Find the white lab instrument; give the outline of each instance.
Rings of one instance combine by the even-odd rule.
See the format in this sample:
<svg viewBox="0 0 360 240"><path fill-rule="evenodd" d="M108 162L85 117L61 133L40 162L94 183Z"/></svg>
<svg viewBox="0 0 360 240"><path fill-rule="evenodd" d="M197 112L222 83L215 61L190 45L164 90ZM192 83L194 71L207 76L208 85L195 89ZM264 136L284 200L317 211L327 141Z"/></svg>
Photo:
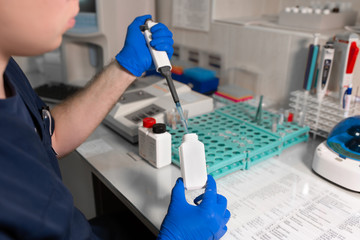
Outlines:
<svg viewBox="0 0 360 240"><path fill-rule="evenodd" d="M346 97L349 102L347 102L348 111L338 105L338 96L334 97L332 94L326 95L324 97L320 102L316 95L306 95L305 91L298 90L290 93L290 101L289 106L291 107L291 111L295 112L295 122L301 123L301 116L300 111L304 119L303 124L304 124L310 127L312 133L327 138L332 129L341 121L348 116L354 116L360 114L360 109L357 105L354 98L350 95ZM306 103L306 107L302 106Z"/></svg>
<svg viewBox="0 0 360 240"><path fill-rule="evenodd" d="M339 100L340 106L343 106L344 96L350 84L352 84L353 78L353 72L358 54L359 50L358 45L359 38L357 34L351 33L347 33L343 34L337 34L335 38L335 50L338 54L339 62L340 65L338 75L335 79L339 79L338 90L339 88Z"/></svg>
<svg viewBox="0 0 360 240"><path fill-rule="evenodd" d="M136 143L138 140L138 128L142 123L142 119L146 117L154 117L158 123L165 123L165 112L174 109L174 105L169 88L165 79L157 76L150 76L137 79L122 96L104 120L104 123L113 129L131 142ZM174 85L181 101L185 111L188 111L188 117L192 117L210 112L213 110L213 99L205 95L192 91L190 87L180 82L174 81Z"/></svg>
<svg viewBox="0 0 360 240"><path fill-rule="evenodd" d="M168 66L169 67L171 71L171 64L166 52L164 51L160 51L156 50L152 47L151 47L150 43L152 39L152 35L150 31L151 28L157 24L157 23L153 21L150 19L148 19L145 23L145 25L143 31L144 36L151 54L152 58L154 62L155 68L157 72L160 72L159 68Z"/></svg>
<svg viewBox="0 0 360 240"><path fill-rule="evenodd" d="M198 136L194 133L184 134L183 138L182 143L179 148L179 152L181 172L185 187L188 190L194 190L203 188L206 184L207 178L206 162L205 155L205 148L203 143L198 140Z"/></svg>
<svg viewBox="0 0 360 240"><path fill-rule="evenodd" d="M72 85L83 86L98 72L102 69L104 65L108 64L115 55L120 51L125 39L127 26L133 21L134 17L149 14L155 15L155 0L139 0L135 1L117 0L82 0L80 3L80 11L76 18L76 23L74 27L66 32L63 37L63 41L61 46L62 70L64 78L64 82Z"/></svg>
<svg viewBox="0 0 360 240"><path fill-rule="evenodd" d="M312 166L314 171L323 177L345 188L355 191L360 192L360 116L354 116L346 119L337 124L329 135L328 139L320 144L315 151Z"/></svg>
<svg viewBox="0 0 360 240"><path fill-rule="evenodd" d="M316 93L319 101L321 101L326 93L329 83L333 62L334 52L335 52L334 48L333 43L329 42L324 45L322 52L319 78L317 82L317 86Z"/></svg>

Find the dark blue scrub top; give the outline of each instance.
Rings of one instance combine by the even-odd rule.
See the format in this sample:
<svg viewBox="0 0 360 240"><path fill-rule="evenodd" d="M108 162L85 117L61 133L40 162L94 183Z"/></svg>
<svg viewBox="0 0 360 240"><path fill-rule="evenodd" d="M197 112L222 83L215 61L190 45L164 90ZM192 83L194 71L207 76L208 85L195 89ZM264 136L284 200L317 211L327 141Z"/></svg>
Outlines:
<svg viewBox="0 0 360 240"><path fill-rule="evenodd" d="M86 219L80 211L74 207L72 196L62 182L56 155L51 146L51 137L49 131L49 122L42 119L42 108L46 106L33 90L26 77L14 60L10 59L4 75L5 82L12 91L12 97L0 100L0 239L97 239L93 233L91 227Z"/></svg>

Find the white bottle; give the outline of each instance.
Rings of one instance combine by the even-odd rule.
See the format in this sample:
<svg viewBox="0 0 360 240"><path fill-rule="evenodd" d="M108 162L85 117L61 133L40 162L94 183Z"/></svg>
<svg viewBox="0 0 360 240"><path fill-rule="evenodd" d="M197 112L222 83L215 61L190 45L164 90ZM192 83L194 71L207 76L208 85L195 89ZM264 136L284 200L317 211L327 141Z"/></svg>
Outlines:
<svg viewBox="0 0 360 240"><path fill-rule="evenodd" d="M143 125L138 128L138 140L139 154L142 158L147 159L150 153L149 154L150 151L148 147L147 146L146 140L148 135L152 132L152 127L156 122L157 121L153 118L148 117L143 119Z"/></svg>
<svg viewBox="0 0 360 240"><path fill-rule="evenodd" d="M152 131L148 136L146 140L146 144L147 144L146 148L148 148L149 154L146 159L152 165L157 168L161 168L163 167L171 164L171 134L168 132L166 132L166 125L163 123L157 123L152 126Z"/></svg>
<svg viewBox="0 0 360 240"><path fill-rule="evenodd" d="M151 118L145 118L143 121L143 126L139 127L138 132L139 140L139 155L147 161L156 168L160 168L171 164L171 134L166 131L166 125L162 123L155 123L155 119Z"/></svg>
<svg viewBox="0 0 360 240"><path fill-rule="evenodd" d="M206 184L207 178L206 162L205 155L205 151L204 144L198 140L198 136L194 133L184 134L183 138L182 143L179 148L179 152L182 177L184 181L185 188L188 190L194 190L203 188Z"/></svg>

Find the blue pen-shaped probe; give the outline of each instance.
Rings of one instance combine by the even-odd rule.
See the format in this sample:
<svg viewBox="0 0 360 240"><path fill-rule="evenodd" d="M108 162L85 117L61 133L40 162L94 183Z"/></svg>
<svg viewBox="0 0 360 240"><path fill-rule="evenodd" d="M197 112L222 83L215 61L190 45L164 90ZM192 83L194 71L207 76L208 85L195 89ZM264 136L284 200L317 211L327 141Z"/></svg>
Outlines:
<svg viewBox="0 0 360 240"><path fill-rule="evenodd" d="M301 124L304 124L306 111L307 111L307 99L311 89L315 71L316 69L317 59L319 50L318 39L318 35L320 34L315 34L314 37L314 44L311 44L309 47L307 63L306 67L304 83L303 87L305 90L303 105L301 111L295 115L299 115L303 116L299 120L300 123L301 121Z"/></svg>
<svg viewBox="0 0 360 240"><path fill-rule="evenodd" d="M311 44L309 48L308 55L308 57L306 69L304 83L303 87L308 93L311 89L312 85L313 78L314 80L314 75L316 67L319 49L318 40L318 34L315 34L314 37L314 44Z"/></svg>
<svg viewBox="0 0 360 240"><path fill-rule="evenodd" d="M330 78L333 63L334 53L335 51L334 46L332 42L327 42L325 46L323 47L321 59L320 71L319 78L317 84L316 92L318 100L321 101L325 95L327 90Z"/></svg>

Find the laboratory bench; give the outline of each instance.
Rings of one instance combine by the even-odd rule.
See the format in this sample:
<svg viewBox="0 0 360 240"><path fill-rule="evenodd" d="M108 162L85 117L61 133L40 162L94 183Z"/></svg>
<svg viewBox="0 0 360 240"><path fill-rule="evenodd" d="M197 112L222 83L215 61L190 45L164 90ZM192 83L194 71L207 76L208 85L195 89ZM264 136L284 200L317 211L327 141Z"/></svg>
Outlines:
<svg viewBox="0 0 360 240"><path fill-rule="evenodd" d="M228 225L228 233L221 239L329 239L335 236L339 239L360 239L360 194L341 188L317 175L312 171L311 166L314 152L317 146L323 139L310 137L308 141L300 143L282 151L279 155L257 164L246 170L240 170L217 179L218 192L228 198L228 208L232 215ZM104 125L100 125L92 135L77 150L87 168L93 175L97 213L108 204L100 201L106 199L101 196L104 187L110 192L144 224L153 234L157 235L170 202L171 191L177 178L181 176L180 169L173 164L160 169L155 168L139 157L137 144L132 144ZM186 196L189 202L202 191L187 191Z"/></svg>
<svg viewBox="0 0 360 240"><path fill-rule="evenodd" d="M324 139L320 137L311 137L305 142L299 143L284 150L278 155L252 166L247 170L240 170L217 179L218 192L228 198L228 208L231 213L231 218L228 224L228 231L222 239L333 239L360 239L360 193L349 191L327 181L312 171L311 166L314 152L316 148ZM138 144L133 144L106 126L101 124L87 140L70 155L59 161L64 183L70 190L74 197L74 203L85 215L89 219L93 217L114 212L120 212L121 216L132 222L137 230L144 232L144 239L155 239L167 210L170 200L171 191L177 178L181 176L179 167L172 164L158 170L138 156ZM189 202L202 192L200 191L185 192ZM34 87L41 84L37 83Z"/></svg>

